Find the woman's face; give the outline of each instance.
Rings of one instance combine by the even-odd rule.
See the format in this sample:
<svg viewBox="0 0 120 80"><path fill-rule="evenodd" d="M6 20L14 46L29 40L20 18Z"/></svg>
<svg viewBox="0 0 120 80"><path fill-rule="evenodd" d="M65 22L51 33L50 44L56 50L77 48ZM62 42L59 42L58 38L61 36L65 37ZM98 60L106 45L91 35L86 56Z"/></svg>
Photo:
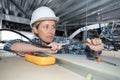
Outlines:
<svg viewBox="0 0 120 80"><path fill-rule="evenodd" d="M56 23L57 22L50 20L46 21L41 21L37 29L35 26L36 30L33 29L33 30L43 42L48 43L52 42L54 38L55 34L55 29L56 31L55 27Z"/></svg>

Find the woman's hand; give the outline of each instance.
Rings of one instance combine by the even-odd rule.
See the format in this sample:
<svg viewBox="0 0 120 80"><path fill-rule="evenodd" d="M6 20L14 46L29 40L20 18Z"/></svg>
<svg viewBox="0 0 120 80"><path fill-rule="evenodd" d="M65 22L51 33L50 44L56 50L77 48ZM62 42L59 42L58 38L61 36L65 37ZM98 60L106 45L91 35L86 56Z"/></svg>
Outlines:
<svg viewBox="0 0 120 80"><path fill-rule="evenodd" d="M95 55L97 55L103 48L103 44L101 40L102 39L96 38L92 39L87 39L86 45L90 47L91 50L93 50Z"/></svg>
<svg viewBox="0 0 120 80"><path fill-rule="evenodd" d="M56 51L56 52L62 48L62 44L54 42L51 43L47 46L51 46L51 50Z"/></svg>
<svg viewBox="0 0 120 80"><path fill-rule="evenodd" d="M70 44L68 43L61 43L53 42L48 45L46 46L51 46L51 48L48 48L47 51L49 53L56 53L61 49L63 45Z"/></svg>

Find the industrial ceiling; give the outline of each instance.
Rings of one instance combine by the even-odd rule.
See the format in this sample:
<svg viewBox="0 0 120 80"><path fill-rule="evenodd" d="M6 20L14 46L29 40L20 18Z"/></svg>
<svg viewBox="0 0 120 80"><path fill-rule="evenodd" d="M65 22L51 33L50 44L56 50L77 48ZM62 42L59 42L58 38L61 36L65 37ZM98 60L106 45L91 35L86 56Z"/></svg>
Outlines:
<svg viewBox="0 0 120 80"><path fill-rule="evenodd" d="M15 22L26 24L29 24L30 18L33 11L34 10L39 7L42 6L47 6L53 9L58 17L60 17L60 20L58 24L58 28L59 30L63 30L64 28L62 27L67 26L68 31L70 29L81 27L81 25L86 25L98 23L103 21L107 21L110 22L114 20L114 21L119 22L120 16L120 0L0 0L0 17L2 20L6 20L11 22L12 20L13 24ZM4 14L4 18L1 18L3 14ZM29 29L29 27L26 27L26 29ZM6 24L8 24L7 22ZM18 28L17 26L16 28ZM20 28L22 28L21 26Z"/></svg>

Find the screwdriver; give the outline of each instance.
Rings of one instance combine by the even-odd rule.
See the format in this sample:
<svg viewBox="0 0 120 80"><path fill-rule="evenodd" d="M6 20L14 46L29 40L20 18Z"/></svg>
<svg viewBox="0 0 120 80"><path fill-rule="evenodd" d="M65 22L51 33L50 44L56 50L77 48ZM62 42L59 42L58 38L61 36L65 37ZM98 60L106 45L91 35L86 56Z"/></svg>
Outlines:
<svg viewBox="0 0 120 80"><path fill-rule="evenodd" d="M100 57L96 57L94 58L98 61L96 62L102 62L115 66L116 66L118 65L109 61L104 60Z"/></svg>
<svg viewBox="0 0 120 80"><path fill-rule="evenodd" d="M82 44L86 42L84 41L85 42L75 41L77 42L69 43L63 43L62 46L63 47L74 45L78 44ZM41 47L46 48L51 48L51 46L47 46L41 45Z"/></svg>

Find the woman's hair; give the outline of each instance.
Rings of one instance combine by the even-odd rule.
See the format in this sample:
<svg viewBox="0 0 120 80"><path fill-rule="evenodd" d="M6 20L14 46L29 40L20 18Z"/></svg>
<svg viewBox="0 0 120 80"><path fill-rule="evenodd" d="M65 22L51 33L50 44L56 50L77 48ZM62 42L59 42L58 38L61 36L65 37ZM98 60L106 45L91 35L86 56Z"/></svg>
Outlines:
<svg viewBox="0 0 120 80"><path fill-rule="evenodd" d="M39 26L42 21L39 21L35 22L32 26L32 27L36 27L38 29Z"/></svg>
<svg viewBox="0 0 120 80"><path fill-rule="evenodd" d="M42 21L38 21L36 22L31 26L34 27L37 29L38 29L40 24ZM34 34L34 35L38 37L38 34L36 33L32 30L32 31Z"/></svg>

